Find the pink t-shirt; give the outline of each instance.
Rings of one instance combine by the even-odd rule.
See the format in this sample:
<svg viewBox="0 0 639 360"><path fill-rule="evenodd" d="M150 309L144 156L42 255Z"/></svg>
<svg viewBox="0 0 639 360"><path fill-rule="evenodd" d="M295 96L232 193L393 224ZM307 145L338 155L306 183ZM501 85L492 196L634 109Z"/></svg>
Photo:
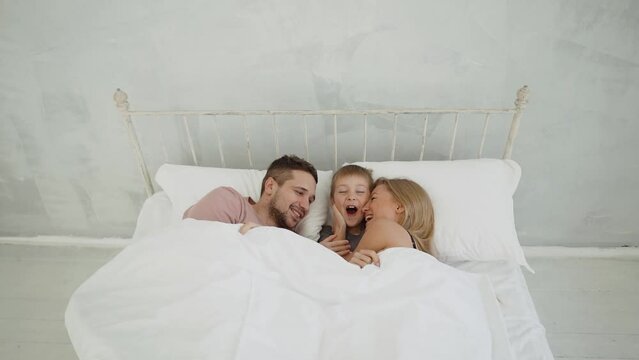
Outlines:
<svg viewBox="0 0 639 360"><path fill-rule="evenodd" d="M257 224L261 224L256 212L251 205L255 202L248 197L244 197L234 189L230 187L218 187L207 194L195 204L185 211L183 218L191 218L201 220L218 221L231 224L252 222Z"/></svg>

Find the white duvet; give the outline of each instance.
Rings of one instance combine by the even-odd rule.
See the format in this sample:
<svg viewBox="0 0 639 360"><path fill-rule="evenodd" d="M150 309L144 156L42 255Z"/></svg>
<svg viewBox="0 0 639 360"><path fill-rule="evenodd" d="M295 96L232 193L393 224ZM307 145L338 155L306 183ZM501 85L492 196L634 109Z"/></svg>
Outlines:
<svg viewBox="0 0 639 360"><path fill-rule="evenodd" d="M506 360L512 357L497 304L489 282L481 276L466 273L443 264L430 256L412 249L389 249L380 253L381 267L369 266L362 269L347 262L323 246L285 230L268 227L256 228L243 236L237 232L239 226L206 221L186 220L177 225L129 246L81 285L71 297L65 317L70 338L80 359L438 359Z"/></svg>

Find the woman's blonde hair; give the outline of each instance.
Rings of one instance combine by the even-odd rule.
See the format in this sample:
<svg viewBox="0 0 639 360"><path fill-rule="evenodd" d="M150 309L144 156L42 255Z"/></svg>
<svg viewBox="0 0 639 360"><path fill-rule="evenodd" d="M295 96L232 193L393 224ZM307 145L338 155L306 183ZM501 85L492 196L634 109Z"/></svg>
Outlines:
<svg viewBox="0 0 639 360"><path fill-rule="evenodd" d="M420 185L413 181L408 179L396 178L390 179L382 177L376 180L372 189L380 185L385 185L396 201L404 207L404 211L400 219L399 224L406 229L415 241L416 247L420 250L429 253L431 252L431 242L434 231L434 212L431 200L426 191Z"/></svg>

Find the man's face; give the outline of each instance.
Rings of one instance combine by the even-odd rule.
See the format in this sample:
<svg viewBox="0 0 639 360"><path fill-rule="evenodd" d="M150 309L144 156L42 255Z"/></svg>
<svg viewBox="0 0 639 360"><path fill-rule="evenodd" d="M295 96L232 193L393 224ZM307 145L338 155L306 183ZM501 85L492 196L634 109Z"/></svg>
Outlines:
<svg viewBox="0 0 639 360"><path fill-rule="evenodd" d="M274 191L269 206L269 212L275 221L277 226L293 230L297 225L308 213L311 204L315 199L316 184L312 175L306 172L298 170L292 170L293 177L282 184L281 186L274 182Z"/></svg>

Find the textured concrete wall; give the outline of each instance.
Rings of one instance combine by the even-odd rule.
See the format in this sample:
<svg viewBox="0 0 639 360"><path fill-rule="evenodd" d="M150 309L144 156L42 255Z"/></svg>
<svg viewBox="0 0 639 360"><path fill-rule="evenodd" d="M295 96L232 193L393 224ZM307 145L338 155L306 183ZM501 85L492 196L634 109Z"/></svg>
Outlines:
<svg viewBox="0 0 639 360"><path fill-rule="evenodd" d="M637 102L639 94L639 3L633 1L389 1L316 1L300 0L262 1L130 1L60 0L55 2L0 0L0 235L64 234L98 236L125 236L131 233L145 194L124 129L110 96L118 86L126 90L136 108L287 108L292 109L393 107L510 106L516 89L526 83L533 90L513 156L523 167L523 177L516 195L516 216L521 242L528 245L639 245L639 180ZM167 153L154 162L185 160L181 148L164 134L160 141ZM272 153L258 149L258 165L266 166ZM151 135L157 126L147 126L146 143L159 143ZM228 159L231 166L245 166L243 156ZM326 167L326 158L316 158L319 167Z"/></svg>

